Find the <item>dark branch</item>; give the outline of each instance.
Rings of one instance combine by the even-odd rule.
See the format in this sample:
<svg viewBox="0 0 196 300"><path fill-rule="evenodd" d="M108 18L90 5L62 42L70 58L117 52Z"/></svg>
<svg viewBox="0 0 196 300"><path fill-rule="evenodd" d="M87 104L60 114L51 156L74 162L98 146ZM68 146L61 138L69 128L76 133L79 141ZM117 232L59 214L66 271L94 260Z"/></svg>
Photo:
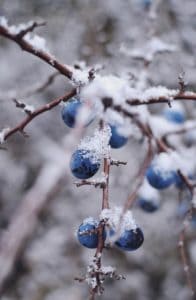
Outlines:
<svg viewBox="0 0 196 300"><path fill-rule="evenodd" d="M24 129L34 118L43 113L50 110L62 102L67 100L72 97L76 94L76 89L74 89L69 92L65 94L65 95L54 100L49 103L46 104L37 109L26 117L25 119L16 126L13 128L7 131L4 137L4 140L6 140L12 135L17 132L23 133L24 131Z"/></svg>
<svg viewBox="0 0 196 300"><path fill-rule="evenodd" d="M16 34L11 33L9 29L9 27L5 27L1 25L0 26L0 35L5 37L13 41L19 45L23 50L28 52L38 57L50 65L64 75L70 79L72 78L72 73L70 69L68 67L61 63L54 57L48 53L35 47L29 42L25 39L25 35L39 25L35 21L32 25L23 30Z"/></svg>

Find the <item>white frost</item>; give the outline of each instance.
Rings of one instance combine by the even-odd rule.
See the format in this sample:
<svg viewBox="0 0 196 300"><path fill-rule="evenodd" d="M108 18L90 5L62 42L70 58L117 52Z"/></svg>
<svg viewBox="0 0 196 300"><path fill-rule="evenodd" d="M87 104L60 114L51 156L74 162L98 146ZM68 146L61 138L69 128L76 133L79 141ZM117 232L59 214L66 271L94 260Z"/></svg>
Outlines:
<svg viewBox="0 0 196 300"><path fill-rule="evenodd" d="M84 225L88 224L93 225L98 225L98 222L92 217L88 217L84 219L82 223Z"/></svg>
<svg viewBox="0 0 196 300"><path fill-rule="evenodd" d="M147 180L144 180L144 182L140 189L139 190L138 194L139 196L140 197L148 200L157 199L159 200L160 198L160 193L156 190L158 189L153 188L148 182Z"/></svg>
<svg viewBox="0 0 196 300"><path fill-rule="evenodd" d="M38 35L32 35L32 33L27 33L24 38L24 40L25 40L36 50L40 50L45 52L49 52L46 46L46 42L45 39Z"/></svg>
<svg viewBox="0 0 196 300"><path fill-rule="evenodd" d="M88 136L86 137L82 140L81 141L78 147L78 149L82 150L86 150L89 151L89 155L91 155L92 153L93 159L93 160L97 161L101 159L103 157L108 157L110 149L109 142L111 135L111 130L109 126L103 126L105 127L101 130L95 130L94 135L90 137Z"/></svg>
<svg viewBox="0 0 196 300"><path fill-rule="evenodd" d="M165 98L169 100L173 99L177 92L177 90L168 89L162 86L152 87L145 90L141 90L137 88L130 87L128 80L124 78L120 78L112 75L104 76L97 75L95 79L81 90L81 98L84 99L95 102L101 102L102 99L107 98L111 98L114 105L122 105L120 106L126 105L127 100L133 101L131 100L137 100L142 102L147 101L151 99L157 99L157 103L160 98Z"/></svg>
<svg viewBox="0 0 196 300"><path fill-rule="evenodd" d="M134 92L135 90L130 87L129 86L128 81L125 79L120 78L116 76L111 75L105 76L101 76L97 75L95 79L88 85L82 89L81 93L81 97L85 99L89 99L89 100L93 99L93 101L99 101L104 98L112 98L114 103L117 104L122 104L127 99L129 99L132 90Z"/></svg>
<svg viewBox="0 0 196 300"><path fill-rule="evenodd" d="M0 144L3 144L5 141L5 136L10 129L11 128L5 128L1 130L0 135Z"/></svg>
<svg viewBox="0 0 196 300"><path fill-rule="evenodd" d="M8 28L8 21L6 17L2 16L0 16L0 26L5 27L3 28Z"/></svg>
<svg viewBox="0 0 196 300"><path fill-rule="evenodd" d="M103 209L100 215L100 220L105 219L103 220L107 220L107 223L111 229L112 228L115 232L123 233L126 230L135 229L137 228L135 220L133 217L132 213L130 210L126 211L123 215L123 208L121 207L114 207L110 209Z"/></svg>
<svg viewBox="0 0 196 300"><path fill-rule="evenodd" d="M89 72L87 70L83 70L77 69L72 68L72 77L71 79L76 86L83 86L87 84L88 84L89 80Z"/></svg>
<svg viewBox="0 0 196 300"><path fill-rule="evenodd" d="M125 55L136 59L140 59L145 60L151 62L156 54L164 53L169 52L173 52L177 50L177 48L175 45L169 44L156 37L153 37L145 46L138 48L136 48L132 50L127 48L125 45L121 45L120 50L121 53L125 54Z"/></svg>
<svg viewBox="0 0 196 300"><path fill-rule="evenodd" d="M180 170L187 175L192 172L193 169L195 164L193 161L190 161L190 158L188 154L179 153L175 151L172 151L168 153L161 153L155 157L155 158L152 163L156 172L160 172L166 176L168 172Z"/></svg>

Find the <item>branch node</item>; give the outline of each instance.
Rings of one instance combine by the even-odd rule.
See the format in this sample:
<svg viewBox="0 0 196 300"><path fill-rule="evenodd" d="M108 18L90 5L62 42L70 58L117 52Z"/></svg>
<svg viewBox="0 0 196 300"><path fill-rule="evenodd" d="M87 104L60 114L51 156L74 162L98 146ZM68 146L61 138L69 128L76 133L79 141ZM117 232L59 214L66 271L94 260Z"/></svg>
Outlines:
<svg viewBox="0 0 196 300"><path fill-rule="evenodd" d="M28 105L16 99L13 99L13 101L15 104L17 108L21 108L26 114L30 116L34 111L34 107L30 105Z"/></svg>
<svg viewBox="0 0 196 300"><path fill-rule="evenodd" d="M110 164L111 165L118 166L123 165L127 165L127 162L118 160L115 160L111 159Z"/></svg>
<svg viewBox="0 0 196 300"><path fill-rule="evenodd" d="M35 28L40 27L46 25L46 21L39 22L33 21L35 22L31 22L31 24L30 24L24 29L20 30L20 32L16 34L16 38L18 39L22 39L27 33L32 32Z"/></svg>

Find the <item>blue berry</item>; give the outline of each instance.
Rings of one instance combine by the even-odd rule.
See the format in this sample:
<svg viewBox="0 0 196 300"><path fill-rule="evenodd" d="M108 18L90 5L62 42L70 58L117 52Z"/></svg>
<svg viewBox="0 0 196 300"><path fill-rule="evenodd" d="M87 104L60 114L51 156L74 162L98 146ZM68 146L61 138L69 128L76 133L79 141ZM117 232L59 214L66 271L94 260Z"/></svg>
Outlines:
<svg viewBox="0 0 196 300"><path fill-rule="evenodd" d="M148 9L152 3L152 0L142 0L142 4L146 10L147 9Z"/></svg>
<svg viewBox="0 0 196 300"><path fill-rule="evenodd" d="M81 244L86 247L89 248L94 249L92 248L97 248L98 244L98 234L97 230L98 226L98 222L92 218L88 218L83 221L83 222L79 227L77 234L78 239L80 243Z"/></svg>
<svg viewBox="0 0 196 300"><path fill-rule="evenodd" d="M95 174L98 170L100 166L100 159L96 158L94 152L92 152L89 150L85 150L79 149L74 152L71 158L70 165L71 170L73 174L76 178L83 179L87 179L95 175Z"/></svg>
<svg viewBox="0 0 196 300"><path fill-rule="evenodd" d="M142 231L138 226L136 229L126 230L123 233L120 237L115 243L117 247L118 247L122 250L127 251L133 251L137 249L142 245L144 240L144 236Z"/></svg>
<svg viewBox="0 0 196 300"><path fill-rule="evenodd" d="M148 181L150 184L152 186L157 189L164 189L168 187L174 183L176 178L175 172L173 171L158 170L155 165L153 165L153 164L149 166L146 172L146 176Z"/></svg>
<svg viewBox="0 0 196 300"><path fill-rule="evenodd" d="M183 111L177 110L170 108L166 108L168 109L165 109L163 114L165 118L169 121L177 124L181 124L185 122L185 115Z"/></svg>
<svg viewBox="0 0 196 300"><path fill-rule="evenodd" d="M79 111L80 107L81 109L82 104L79 99L75 98L73 98L67 102L64 107L63 107L61 112L62 118L64 122L68 127L72 128L75 126L76 122L77 115ZM93 121L93 117L92 116L85 125L86 126L87 126Z"/></svg>
<svg viewBox="0 0 196 300"><path fill-rule="evenodd" d="M152 199L154 198L148 199L143 197L139 197L141 198L138 198L137 203L145 212L149 212L150 213L154 212L158 210L160 206L160 202L159 199L156 198Z"/></svg>
<svg viewBox="0 0 196 300"><path fill-rule="evenodd" d="M123 146L127 143L128 139L129 138L125 137L122 135L118 133L118 127L114 125L110 125L111 131L111 137L109 143L112 148L119 148Z"/></svg>

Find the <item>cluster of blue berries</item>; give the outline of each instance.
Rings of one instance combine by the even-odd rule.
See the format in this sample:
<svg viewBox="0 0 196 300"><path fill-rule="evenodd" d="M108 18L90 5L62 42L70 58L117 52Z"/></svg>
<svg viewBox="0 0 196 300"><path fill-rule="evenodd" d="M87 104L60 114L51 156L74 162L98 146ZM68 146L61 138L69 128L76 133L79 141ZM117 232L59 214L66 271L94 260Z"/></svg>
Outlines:
<svg viewBox="0 0 196 300"><path fill-rule="evenodd" d="M157 168L157 164L153 161L146 171L146 177L149 184L154 188L158 190L162 190L174 185L179 189L183 189L186 187L184 182L176 170L172 170L172 167L168 170L160 169L162 168ZM182 108L178 107L176 108L174 107L170 108L168 107L164 109L163 113L163 117L169 122L178 125L180 125L184 123L186 118L185 113ZM153 212L157 211L160 206L160 201L157 199L152 198L152 199L147 198L143 197L139 197L137 203L144 211L149 212ZM189 174L186 176L190 179L194 179L194 178L193 174ZM192 140L190 141L189 139L188 143L191 144Z"/></svg>
<svg viewBox="0 0 196 300"><path fill-rule="evenodd" d="M71 159L70 166L72 172L75 177L81 179L87 179L95 175L95 174L99 169L100 165L100 161L92 158L95 156L93 152L89 150L79 149L74 152ZM65 104L61 112L64 123L70 128L74 128L76 124L78 114L80 113L80 109L82 106L82 102L77 98L73 98ZM129 138L125 137L118 132L118 126L108 124L110 125L111 131L111 136L109 144L112 148L119 148L123 146L127 143L128 139ZM93 117L90 117L86 122L85 126L87 126L93 121Z"/></svg>
<svg viewBox="0 0 196 300"><path fill-rule="evenodd" d="M101 162L99 159L95 159L95 154L92 150L82 149L77 149L72 155L70 163L71 172L76 178L83 179L87 179L95 175L99 169ZM98 244L98 227L101 225L98 221L92 218L86 218L83 222L79 227L77 234L78 240L82 245L88 248L92 249L97 248ZM115 242L115 245L122 250L128 251L132 251L137 249L143 244L144 238L142 230L138 227L130 230L125 230ZM68 127L72 128L76 127L77 117L80 112L80 108L82 107L82 102L77 98L72 98L69 102L65 104L61 112L63 121ZM120 148L126 144L128 140L128 138L119 133L119 126L109 124L111 131L111 138L110 136L109 144L112 148L116 149ZM105 243L107 234L104 228L102 238ZM88 126L93 120L91 116L84 126ZM113 236L116 232L112 229L109 230L109 235Z"/></svg>
<svg viewBox="0 0 196 300"><path fill-rule="evenodd" d="M80 244L88 248L92 249L97 248L98 244L98 230L99 222L96 220L92 218L88 218L83 221L83 222L79 227L77 234L78 240ZM139 248L142 244L144 240L144 238L142 230L138 227L137 228L128 230L124 230L122 234L117 239L114 243L119 249L126 251L133 251ZM110 229L109 232L110 237L114 236L115 232L113 229ZM107 234L106 235L106 230L104 229L102 238L105 242L106 238Z"/></svg>

